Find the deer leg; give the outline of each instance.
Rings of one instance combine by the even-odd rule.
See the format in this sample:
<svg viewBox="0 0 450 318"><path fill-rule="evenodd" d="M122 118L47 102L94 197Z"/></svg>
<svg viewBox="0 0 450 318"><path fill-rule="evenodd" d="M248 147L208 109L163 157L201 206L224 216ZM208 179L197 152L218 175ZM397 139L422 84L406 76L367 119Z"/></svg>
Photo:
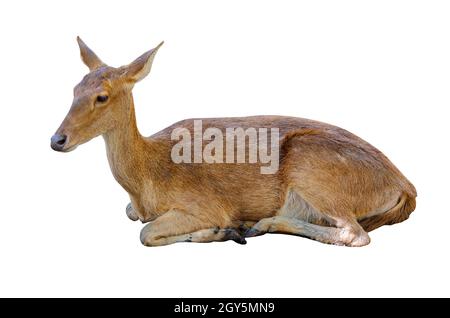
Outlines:
<svg viewBox="0 0 450 318"><path fill-rule="evenodd" d="M217 241L223 241L232 240L240 244L246 244L245 238L241 235L237 229L231 228L222 229L205 223L190 215L176 211L169 211L144 227L141 232L140 238L142 243L147 246L160 246L167 245L179 242L196 242L203 243Z"/></svg>
<svg viewBox="0 0 450 318"><path fill-rule="evenodd" d="M339 222L338 227L334 227L320 226L303 221L299 219L281 216L273 216L275 217L266 218L261 220L257 223L246 233L246 237L251 237L267 233L280 233L297 235L306 237L324 243L339 245L354 246L363 246L369 244L370 240L368 235L357 222L352 222L351 220L344 222Z"/></svg>
<svg viewBox="0 0 450 318"><path fill-rule="evenodd" d="M206 243L218 241L223 241L232 240L239 244L246 244L246 239L235 229L231 228L221 229L216 227L214 228L205 229L186 234L168 237L158 239L153 241L149 244L143 243L147 246L158 246L167 245L179 242L187 242Z"/></svg>
<svg viewBox="0 0 450 318"><path fill-rule="evenodd" d="M126 214L129 219L133 221L137 221L139 218L133 208L131 202L126 206Z"/></svg>

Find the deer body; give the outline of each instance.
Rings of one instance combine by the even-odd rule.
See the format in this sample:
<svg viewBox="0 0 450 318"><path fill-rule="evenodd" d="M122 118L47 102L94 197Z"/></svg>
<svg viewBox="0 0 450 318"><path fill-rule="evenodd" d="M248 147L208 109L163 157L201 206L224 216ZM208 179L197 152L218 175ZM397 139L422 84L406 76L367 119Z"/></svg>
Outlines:
<svg viewBox="0 0 450 318"><path fill-rule="evenodd" d="M75 89L75 98L71 110L52 139L52 148L59 151L68 151L98 135L104 135L108 159L114 177L129 194L131 202L127 208L128 218L148 223L141 232L141 243L151 246L163 245L179 242L203 242L231 240L245 244L245 238L270 232L296 234L327 243L351 246L362 246L370 242L367 232L385 224L393 224L405 220L414 209L416 193L414 187L382 153L365 141L343 129L320 122L299 118L275 116L259 116L240 118L219 118L201 119L205 129L211 127L224 130L230 127L259 127L279 129L280 163L278 171L272 174L260 174L260 163L174 163L171 157L171 150L176 142L170 137L175 128L184 128L193 133L193 119L179 122L148 138L142 137L137 129L131 87L148 73L158 48L148 52L129 65L115 69L107 66L79 39L82 59L92 70ZM247 148L252 146L249 139Z"/></svg>

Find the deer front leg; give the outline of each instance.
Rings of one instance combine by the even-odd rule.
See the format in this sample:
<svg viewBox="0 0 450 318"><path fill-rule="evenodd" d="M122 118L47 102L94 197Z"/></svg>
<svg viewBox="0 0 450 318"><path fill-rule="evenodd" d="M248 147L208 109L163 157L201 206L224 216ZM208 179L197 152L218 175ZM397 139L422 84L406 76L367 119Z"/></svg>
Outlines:
<svg viewBox="0 0 450 318"><path fill-rule="evenodd" d="M161 216L154 221L148 224L142 229L140 237L142 243L146 246L160 246L167 245L179 242L196 242L203 243L217 241L223 241L232 240L240 244L246 244L245 240L238 230L233 228L227 228L223 229L204 222L191 215L183 213L178 211L172 210Z"/></svg>
<svg viewBox="0 0 450 318"><path fill-rule="evenodd" d="M137 221L139 218L136 213L133 207L132 206L131 201L126 207L126 214L130 220L135 221Z"/></svg>

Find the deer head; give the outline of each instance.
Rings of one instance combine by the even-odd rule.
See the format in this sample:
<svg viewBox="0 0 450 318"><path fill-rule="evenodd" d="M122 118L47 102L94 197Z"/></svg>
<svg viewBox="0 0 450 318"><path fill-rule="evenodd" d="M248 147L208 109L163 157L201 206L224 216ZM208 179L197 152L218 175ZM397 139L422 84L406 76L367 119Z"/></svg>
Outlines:
<svg viewBox="0 0 450 318"><path fill-rule="evenodd" d="M81 59L90 71L74 89L74 96L72 104L68 113L58 129L51 139L51 148L56 151L67 152L99 135L105 134L121 125L126 124L132 110L132 89L135 83L139 81L149 74L155 55L163 42L153 49L143 54L130 64L117 68L107 66L78 36L77 40L80 50Z"/></svg>

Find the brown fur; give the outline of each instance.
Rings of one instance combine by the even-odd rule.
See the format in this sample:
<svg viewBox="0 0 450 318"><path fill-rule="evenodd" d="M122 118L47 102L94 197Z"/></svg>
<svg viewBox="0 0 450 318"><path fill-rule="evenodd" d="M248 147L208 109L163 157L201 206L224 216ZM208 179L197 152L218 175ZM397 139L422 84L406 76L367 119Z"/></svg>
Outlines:
<svg viewBox="0 0 450 318"><path fill-rule="evenodd" d="M158 47L146 53L129 65L117 68L107 66L79 39L81 56L91 71L74 90L74 103L56 134L67 134L67 143L61 151L68 151L100 134L105 141L109 163L114 177L130 195L131 203L127 208L127 215L132 219L150 223L142 229L141 240L146 245L163 245L181 241L205 242L231 239L243 243L243 236L253 236L269 232L297 234L328 243L356 246L369 244L367 232L385 224L401 223L414 210L416 193L414 187L382 153L365 141L345 130L331 125L307 119L277 116L259 116L240 118L203 118L203 129L214 127L223 130L228 127L280 128L280 170L274 174L260 174L260 164L174 164L169 156L174 143L169 136L176 127L184 127L193 132L193 119L181 121L148 138L143 138L137 130L133 99L131 91L134 84L148 74ZM99 94L108 95L110 99L103 105L95 100ZM395 207L389 206L391 201L397 201Z"/></svg>
<svg viewBox="0 0 450 318"><path fill-rule="evenodd" d="M414 210L416 206L415 198L408 195L409 194L404 193L400 199L397 205L390 210L382 214L370 217L363 219L359 222L365 231L369 232L375 230L375 229L384 225L390 225L402 222L410 217L409 216Z"/></svg>

